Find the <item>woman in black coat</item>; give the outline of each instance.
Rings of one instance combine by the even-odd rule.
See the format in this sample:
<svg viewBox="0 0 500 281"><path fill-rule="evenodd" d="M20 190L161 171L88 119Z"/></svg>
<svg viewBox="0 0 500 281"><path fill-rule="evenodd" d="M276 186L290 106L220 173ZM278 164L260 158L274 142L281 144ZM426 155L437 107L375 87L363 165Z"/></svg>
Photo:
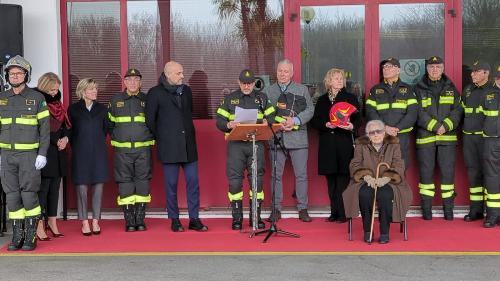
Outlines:
<svg viewBox="0 0 500 281"><path fill-rule="evenodd" d="M62 82L56 74L49 72L42 75L38 81L37 88L34 89L42 94L45 98L50 114L50 145L47 152L47 164L41 171L42 178L39 194L39 201L42 208L43 219L39 222L37 230L37 238L42 241L50 240L45 231L45 226L51 232L54 237L63 237L64 235L60 233L57 224L57 214L59 194L59 190L62 177L67 175L67 158L65 149L68 142L68 131L71 126L66 111L62 105L61 101L61 95L59 88Z"/></svg>
<svg viewBox="0 0 500 281"><path fill-rule="evenodd" d="M107 153L106 134L108 126L107 108L96 101L98 84L92 79L83 79L77 84L76 95L81 99L69 107L68 112L72 127L70 141L72 148L72 180L77 190L77 198L78 216L82 223L82 234L88 236L92 234L100 234L100 227L98 223L101 213L101 209L102 189L104 184L108 179L108 162ZM93 217L91 230L88 222L87 205L87 191L90 184L93 190L92 201L92 209Z"/></svg>
<svg viewBox="0 0 500 281"><path fill-rule="evenodd" d="M346 82L344 70L333 68L327 72L324 81L327 92L319 98L315 106L314 116L310 122L311 125L318 130L319 134L318 167L318 174L326 176L331 209L331 214L326 221L342 223L347 221L345 214L342 196L343 191L346 189L350 179L349 168L349 164L353 156L354 149L353 145L354 141L355 133L361 124L361 115L359 109L359 104L356 98L353 94L347 92L345 88ZM350 116L350 121L347 126L336 126L330 123L330 108L338 102L346 102L354 106L358 109Z"/></svg>

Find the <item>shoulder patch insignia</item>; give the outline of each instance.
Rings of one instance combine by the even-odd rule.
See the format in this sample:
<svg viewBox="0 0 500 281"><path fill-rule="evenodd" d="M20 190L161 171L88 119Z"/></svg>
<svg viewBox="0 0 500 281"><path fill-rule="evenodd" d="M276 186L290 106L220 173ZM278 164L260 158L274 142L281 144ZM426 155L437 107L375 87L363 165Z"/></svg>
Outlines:
<svg viewBox="0 0 500 281"><path fill-rule="evenodd" d="M445 93L446 96L453 96L454 95L454 91L452 90L447 90Z"/></svg>
<svg viewBox="0 0 500 281"><path fill-rule="evenodd" d="M384 89L376 89L375 92L375 94L383 94L385 92Z"/></svg>
<svg viewBox="0 0 500 281"><path fill-rule="evenodd" d="M400 93L404 94L408 92L408 88L404 87L400 87L402 88L399 88L399 93Z"/></svg>
<svg viewBox="0 0 500 281"><path fill-rule="evenodd" d="M232 104L230 105L239 105L240 100L238 99L231 99L230 103Z"/></svg>
<svg viewBox="0 0 500 281"><path fill-rule="evenodd" d="M8 105L8 99L0 99L0 105Z"/></svg>
<svg viewBox="0 0 500 281"><path fill-rule="evenodd" d="M27 98L26 103L26 105L32 106L36 104L36 101L34 100L28 100Z"/></svg>
<svg viewBox="0 0 500 281"><path fill-rule="evenodd" d="M117 108L124 107L124 102L122 101L118 101L117 103L116 101L116 106Z"/></svg>
<svg viewBox="0 0 500 281"><path fill-rule="evenodd" d="M489 93L491 94L487 94L485 98L486 98L487 101L493 100L495 98L495 94L493 93Z"/></svg>

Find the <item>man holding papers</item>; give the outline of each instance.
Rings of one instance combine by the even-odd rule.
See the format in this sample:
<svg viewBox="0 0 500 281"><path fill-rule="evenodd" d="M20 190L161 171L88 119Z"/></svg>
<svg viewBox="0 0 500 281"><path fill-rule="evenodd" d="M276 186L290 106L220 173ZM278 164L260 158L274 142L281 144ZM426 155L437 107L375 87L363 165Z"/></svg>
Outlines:
<svg viewBox="0 0 500 281"><path fill-rule="evenodd" d="M272 123L274 118L275 110L265 94L254 90L255 82L255 77L251 70L245 69L240 74L238 82L240 89L233 92L226 96L217 110L216 124L218 129L228 134L238 125L244 123ZM245 169L248 171L248 178L251 186L252 141L229 141L227 149L226 176L227 174L229 185L228 195L232 208L232 230L242 230L243 211L242 207L243 193L242 188ZM264 229L265 225L260 216L261 204L264 198L262 186L265 162L264 157L264 144L260 140L257 144L257 194L258 206L257 210L258 216L258 229ZM250 199L255 195L250 192ZM250 226L252 222L250 218Z"/></svg>

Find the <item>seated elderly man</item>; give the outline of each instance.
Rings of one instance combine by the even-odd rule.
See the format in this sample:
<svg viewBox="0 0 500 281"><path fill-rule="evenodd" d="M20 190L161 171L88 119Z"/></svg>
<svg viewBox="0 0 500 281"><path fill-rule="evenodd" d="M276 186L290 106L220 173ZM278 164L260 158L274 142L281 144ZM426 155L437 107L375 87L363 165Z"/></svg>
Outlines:
<svg viewBox="0 0 500 281"><path fill-rule="evenodd" d="M397 137L386 135L385 130L385 124L379 120L371 120L366 125L366 136L356 139L354 156L350 163L351 181L343 195L346 217L350 218L357 217L360 211L362 216L365 242L370 243L370 230L373 202L376 188L376 197L379 215L380 231L379 243L384 244L389 243L389 229L391 221L398 222L403 221L412 199L412 193L404 178L405 166L401 156L399 141ZM382 166L377 176L377 166L383 162L387 163L390 167Z"/></svg>

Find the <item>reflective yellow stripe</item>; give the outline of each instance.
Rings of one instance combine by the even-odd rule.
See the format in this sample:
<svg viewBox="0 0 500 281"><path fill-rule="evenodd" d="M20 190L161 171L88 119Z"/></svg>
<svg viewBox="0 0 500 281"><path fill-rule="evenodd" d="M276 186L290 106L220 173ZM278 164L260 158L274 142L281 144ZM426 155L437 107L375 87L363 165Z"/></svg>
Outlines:
<svg viewBox="0 0 500 281"><path fill-rule="evenodd" d="M155 144L155 140L149 140L151 141L138 142L134 142L133 144L135 148L150 146L153 146Z"/></svg>
<svg viewBox="0 0 500 281"><path fill-rule="evenodd" d="M258 113L257 115L257 119L263 119L264 117L265 116L261 113Z"/></svg>
<svg viewBox="0 0 500 281"><path fill-rule="evenodd" d="M483 110L482 106L478 106L480 107L476 108L476 113L480 113L484 111Z"/></svg>
<svg viewBox="0 0 500 281"><path fill-rule="evenodd" d="M0 121L2 125L12 124L12 118L1 118Z"/></svg>
<svg viewBox="0 0 500 281"><path fill-rule="evenodd" d="M433 119L431 119L427 125L427 130L429 131L433 131L434 126L437 124L437 120Z"/></svg>
<svg viewBox="0 0 500 281"><path fill-rule="evenodd" d="M391 108L396 109L406 109L408 105L409 104L403 103L392 103L391 106Z"/></svg>
<svg viewBox="0 0 500 281"><path fill-rule="evenodd" d="M435 189L435 185L433 184L425 184L419 183L418 186L420 189L433 190Z"/></svg>
<svg viewBox="0 0 500 281"><path fill-rule="evenodd" d="M139 195L135 195L135 202L138 203L150 203L151 201L151 196L150 194L146 196Z"/></svg>
<svg viewBox="0 0 500 281"><path fill-rule="evenodd" d="M439 104L453 104L454 102L454 97L452 96L440 96L439 100Z"/></svg>
<svg viewBox="0 0 500 281"><path fill-rule="evenodd" d="M286 119L280 116L275 116L275 121L279 123L285 122L286 120Z"/></svg>
<svg viewBox="0 0 500 281"><path fill-rule="evenodd" d="M409 105L418 104L418 103L417 99L408 99L406 104L409 106Z"/></svg>
<svg viewBox="0 0 500 281"><path fill-rule="evenodd" d="M4 143L0 143L0 148L9 149L11 149L11 145L9 144Z"/></svg>
<svg viewBox="0 0 500 281"><path fill-rule="evenodd" d="M134 120L134 122L144 123L145 121L145 117L143 116L135 116L133 120Z"/></svg>
<svg viewBox="0 0 500 281"><path fill-rule="evenodd" d="M486 203L487 207L494 208L500 208L500 202L495 202L487 201Z"/></svg>
<svg viewBox="0 0 500 281"><path fill-rule="evenodd" d="M419 192L420 194L425 195L432 197L434 197L435 193L435 191L434 190L430 190L420 189Z"/></svg>
<svg viewBox="0 0 500 281"><path fill-rule="evenodd" d="M28 125L38 125L38 120L34 118L15 118L15 123L19 124Z"/></svg>
<svg viewBox="0 0 500 281"><path fill-rule="evenodd" d="M483 110L483 114L486 116L491 117L495 117L499 115L499 111L497 110Z"/></svg>
<svg viewBox="0 0 500 281"><path fill-rule="evenodd" d="M413 130L413 127L408 127L410 128L403 129L398 132L400 133L407 133Z"/></svg>
<svg viewBox="0 0 500 281"><path fill-rule="evenodd" d="M25 210L25 215L26 217L30 217L37 216L41 214L41 208L39 204L38 206L30 210Z"/></svg>
<svg viewBox="0 0 500 281"><path fill-rule="evenodd" d="M488 194L487 197L489 199L496 200L500 199L500 194L496 193L498 194Z"/></svg>
<svg viewBox="0 0 500 281"><path fill-rule="evenodd" d="M23 219L25 218L25 214L26 212L24 208L22 208L16 211L9 211L9 218L12 219Z"/></svg>
<svg viewBox="0 0 500 281"><path fill-rule="evenodd" d="M31 149L35 149L39 147L39 143L34 143L30 144L14 144L14 149L22 150Z"/></svg>
<svg viewBox="0 0 500 281"><path fill-rule="evenodd" d="M377 107L377 105L376 101L369 99L366 100L366 105L369 105L373 107Z"/></svg>
<svg viewBox="0 0 500 281"><path fill-rule="evenodd" d="M449 131L453 130L453 121L452 123L451 119L447 118L446 117L443 121L448 125L449 129Z"/></svg>
<svg viewBox="0 0 500 281"><path fill-rule="evenodd" d="M470 114L474 112L474 108L468 107L464 107L464 111L466 114Z"/></svg>
<svg viewBox="0 0 500 281"><path fill-rule="evenodd" d="M228 197L231 202L234 201L239 201L243 199L243 193L241 190L241 192L234 194L230 194L232 193L228 192Z"/></svg>
<svg viewBox="0 0 500 281"><path fill-rule="evenodd" d="M454 184L441 184L441 190L454 190Z"/></svg>
<svg viewBox="0 0 500 281"><path fill-rule="evenodd" d="M427 99L422 99L421 102L422 107L424 108L428 107L432 105L432 99L430 98L425 98Z"/></svg>
<svg viewBox="0 0 500 281"><path fill-rule="evenodd" d="M477 186L479 187L470 187L469 190L470 193L482 193L484 190L485 189L481 186Z"/></svg>
<svg viewBox="0 0 500 281"><path fill-rule="evenodd" d="M270 107L264 111L264 115L268 116L269 115L273 113L274 112L275 112L274 106L273 108L272 106Z"/></svg>
<svg viewBox="0 0 500 281"><path fill-rule="evenodd" d="M226 118L229 118L230 114L229 112L221 108L218 108L217 113L218 114Z"/></svg>
<svg viewBox="0 0 500 281"><path fill-rule="evenodd" d="M114 122L117 123L125 123L133 121L131 120L133 119L129 116L118 116L120 117L115 117L115 118Z"/></svg>
<svg viewBox="0 0 500 281"><path fill-rule="evenodd" d="M484 200L484 196L482 195L470 195L470 201L482 201Z"/></svg>
<svg viewBox="0 0 500 281"><path fill-rule="evenodd" d="M384 103L386 104L377 104L376 107L377 110L385 110L390 108L390 104L388 103Z"/></svg>
<svg viewBox="0 0 500 281"><path fill-rule="evenodd" d="M231 121L235 120L235 115L234 114L230 114L228 120Z"/></svg>
<svg viewBox="0 0 500 281"><path fill-rule="evenodd" d="M437 135L436 137L436 141L456 141L458 140L456 135Z"/></svg>
<svg viewBox="0 0 500 281"><path fill-rule="evenodd" d="M124 198L121 198L119 195L117 198L117 204L120 206L126 205L135 204L135 195L132 195Z"/></svg>
<svg viewBox="0 0 500 281"><path fill-rule="evenodd" d="M50 116L49 110L46 110L42 111L38 113L37 114L37 119L42 119Z"/></svg>
<svg viewBox="0 0 500 281"><path fill-rule="evenodd" d="M264 191L259 191L261 192L257 192L257 200L264 200ZM250 199L254 198L253 197L253 193L251 189L249 192Z"/></svg>
<svg viewBox="0 0 500 281"><path fill-rule="evenodd" d="M454 192L453 190L451 191L441 192L441 195L443 199L449 198L453 196Z"/></svg>
<svg viewBox="0 0 500 281"><path fill-rule="evenodd" d="M464 130L462 131L464 134L471 135L482 135L483 133L483 131L471 132L469 132Z"/></svg>
<svg viewBox="0 0 500 281"><path fill-rule="evenodd" d="M115 118L109 111L108 113L108 117L110 121L115 122Z"/></svg>
<svg viewBox="0 0 500 281"><path fill-rule="evenodd" d="M417 145L421 145L431 143L436 141L436 137L434 136L429 136L431 137L424 138L420 138L416 139L416 143Z"/></svg>
<svg viewBox="0 0 500 281"><path fill-rule="evenodd" d="M124 148L132 148L132 143L130 142L120 142L112 140L111 141L111 145L115 147Z"/></svg>

